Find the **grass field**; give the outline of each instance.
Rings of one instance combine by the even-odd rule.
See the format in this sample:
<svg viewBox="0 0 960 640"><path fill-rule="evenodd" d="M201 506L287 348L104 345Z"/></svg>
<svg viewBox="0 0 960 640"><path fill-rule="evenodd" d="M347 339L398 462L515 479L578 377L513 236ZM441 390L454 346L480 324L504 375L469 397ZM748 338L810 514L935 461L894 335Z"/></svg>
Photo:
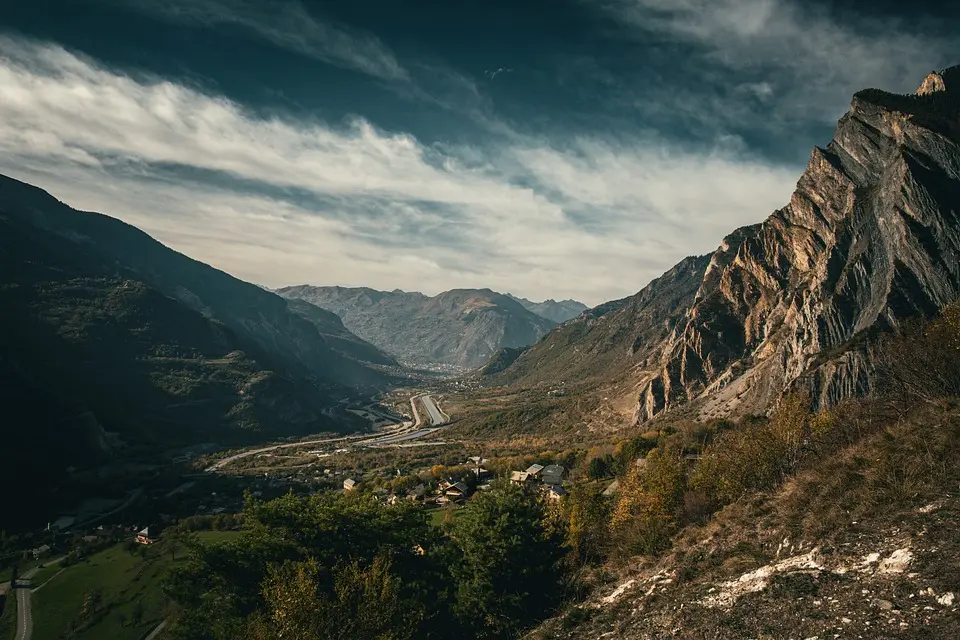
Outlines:
<svg viewBox="0 0 960 640"><path fill-rule="evenodd" d="M50 564L45 564L43 568L39 569L37 573L31 578L31 584L34 589L44 583L64 568L60 563L52 563ZM39 563L30 565L32 567L38 566Z"/></svg>
<svg viewBox="0 0 960 640"><path fill-rule="evenodd" d="M444 522L447 517L456 518L459 512L459 509L452 509L448 507L446 508L441 508L431 509L429 514L430 522L433 526L440 527Z"/></svg>
<svg viewBox="0 0 960 640"><path fill-rule="evenodd" d="M158 547L138 547L135 553L131 553L120 544L98 553L58 574L59 567L50 567L52 577L33 597L34 640L58 640L67 636L71 623L77 628L75 639L80 640L139 640L164 618L165 604L160 588L160 579L169 567L183 561L185 554L178 554L176 561ZM237 536L240 532L197 532L198 539L205 543L219 542ZM100 604L96 612L84 619L82 615L85 600L96 598L98 593ZM132 625L132 614L138 602L143 614L139 625ZM1 634L0 640L7 640Z"/></svg>

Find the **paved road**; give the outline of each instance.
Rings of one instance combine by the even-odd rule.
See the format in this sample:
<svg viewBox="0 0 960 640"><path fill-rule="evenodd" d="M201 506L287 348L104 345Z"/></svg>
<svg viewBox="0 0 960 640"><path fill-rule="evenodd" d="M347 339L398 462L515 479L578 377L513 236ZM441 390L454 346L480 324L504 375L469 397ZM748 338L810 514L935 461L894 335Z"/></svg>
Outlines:
<svg viewBox="0 0 960 640"><path fill-rule="evenodd" d="M446 423L447 420L437 407L429 394L420 397L422 403L427 410L432 424L435 426L439 426Z"/></svg>
<svg viewBox="0 0 960 640"><path fill-rule="evenodd" d="M31 590L27 587L21 587L16 590L17 594L17 612L18 616L17 629L15 640L29 640L32 636L33 626L31 600Z"/></svg>
<svg viewBox="0 0 960 640"><path fill-rule="evenodd" d="M33 625L31 599L31 590L29 586L29 580L38 572L40 567L34 567L21 575L18 579L19 588L16 590L17 600L17 631L15 637L16 640L30 640L33 629Z"/></svg>
<svg viewBox="0 0 960 640"><path fill-rule="evenodd" d="M160 633L166 625L166 620L164 620L147 636L146 636L145 640L154 640Z"/></svg>
<svg viewBox="0 0 960 640"><path fill-rule="evenodd" d="M449 419L435 404L430 394L411 396L410 401L414 417L414 422L407 422L388 428L376 435L358 434L350 436L276 445L245 451L223 458L206 469L207 472L214 472L242 458L286 448L291 448L322 444L340 443L354 447L373 446L382 446L417 439L435 432L437 428L447 423ZM432 428L424 427L426 417L431 421ZM424 416L418 408L418 403L426 410L427 416Z"/></svg>
<svg viewBox="0 0 960 640"><path fill-rule="evenodd" d="M237 460L257 454L273 451L279 449L331 443L333 442L346 441L360 437L360 435L349 436L285 444L268 446L263 448L245 451L239 453L222 459L217 462L206 469L207 472L213 472Z"/></svg>

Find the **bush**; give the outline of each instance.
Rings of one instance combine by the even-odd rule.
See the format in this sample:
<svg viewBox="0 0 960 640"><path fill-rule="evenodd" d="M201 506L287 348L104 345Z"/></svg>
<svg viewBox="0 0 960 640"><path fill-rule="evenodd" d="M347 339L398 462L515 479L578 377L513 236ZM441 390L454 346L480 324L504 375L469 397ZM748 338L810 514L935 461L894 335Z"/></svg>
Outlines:
<svg viewBox="0 0 960 640"><path fill-rule="evenodd" d="M814 427L820 433L830 426L830 420L824 417L814 417L809 412L809 399L803 395L792 395L784 398L768 421L749 421L739 428L721 433L712 444L706 447L691 479L691 486L716 504L729 504L748 492L771 489L779 485L786 476L797 469L804 454L811 450Z"/></svg>
<svg viewBox="0 0 960 640"><path fill-rule="evenodd" d="M622 552L630 554L634 553L655 554L667 548L671 537L677 528L678 514L681 510L686 489L686 470L682 451L678 446L669 445L650 452L643 467L633 465L621 482L619 495L611 516L610 525Z"/></svg>
<svg viewBox="0 0 960 640"><path fill-rule="evenodd" d="M917 402L932 402L943 398L960 396L960 303L955 303L943 309L940 316L925 325L918 321L910 322L898 333L887 336L881 340L875 352L880 392L898 401Z"/></svg>

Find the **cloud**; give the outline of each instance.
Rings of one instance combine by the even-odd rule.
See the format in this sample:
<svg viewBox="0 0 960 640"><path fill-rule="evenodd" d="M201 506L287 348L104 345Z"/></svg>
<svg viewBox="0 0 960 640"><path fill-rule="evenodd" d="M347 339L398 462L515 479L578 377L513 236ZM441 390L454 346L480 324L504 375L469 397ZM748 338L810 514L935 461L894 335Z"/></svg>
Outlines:
<svg viewBox="0 0 960 640"><path fill-rule="evenodd" d="M389 48L373 35L317 18L306 10L300 2L275 0L94 0L127 8L170 22L204 27L231 26L239 27L275 45L336 66L357 71L388 82L410 83L409 72L403 67Z"/></svg>
<svg viewBox="0 0 960 640"><path fill-rule="evenodd" d="M235 27L275 46L333 66L358 72L376 80L393 93L407 100L433 105L446 110L463 114L482 126L506 132L505 125L494 121L490 114L492 107L471 78L451 68L440 64L418 61L403 64L390 47L373 34L338 23L330 18L312 13L298 0L86 0L90 2L108 4L135 11L170 23L208 28Z"/></svg>
<svg viewBox="0 0 960 640"><path fill-rule="evenodd" d="M122 73L49 44L0 36L0 171L42 186L77 208L100 211L130 222L177 249L248 280L271 286L302 282L412 289L433 293L453 287L487 287L533 298L578 298L592 304L633 293L685 255L710 251L735 226L756 222L786 202L798 174L795 168L766 166L743 155L734 143L701 152L678 148L652 136L562 138L493 136L482 146L427 146L409 134L385 132L358 116L348 126L334 127L315 120L259 116L226 99L160 78Z"/></svg>
<svg viewBox="0 0 960 640"><path fill-rule="evenodd" d="M956 63L955 25L925 20L920 12L909 26L894 17L869 16L861 12L833 13L823 4L793 0L604 0L602 7L626 28L626 33L636 41L656 42L675 54L663 76L644 86L644 95L635 98L638 108L680 109L682 113L715 129L741 125L774 129L805 123L833 124L845 110L853 93L861 88L876 87L902 92L914 91L921 78L932 69Z"/></svg>

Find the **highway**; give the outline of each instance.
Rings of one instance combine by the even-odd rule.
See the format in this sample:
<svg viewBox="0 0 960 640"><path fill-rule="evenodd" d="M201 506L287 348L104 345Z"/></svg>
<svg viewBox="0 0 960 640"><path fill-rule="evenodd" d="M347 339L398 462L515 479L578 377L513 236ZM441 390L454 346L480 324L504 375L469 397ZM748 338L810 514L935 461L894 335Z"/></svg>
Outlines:
<svg viewBox="0 0 960 640"><path fill-rule="evenodd" d="M289 448L338 443L344 446L361 447L372 447L392 445L418 439L433 433L449 421L449 417L441 411L432 398L430 393L411 396L410 401L414 419L388 428L375 435L355 435L342 437L274 445L241 452L221 459L206 469L207 472L215 472L240 459L259 454ZM424 427L427 418L433 427ZM427 415L424 416L418 405L425 409Z"/></svg>
<svg viewBox="0 0 960 640"><path fill-rule="evenodd" d="M434 426L439 426L446 423L447 420L438 408L434 402L431 395L424 395L419 398L429 414L431 422Z"/></svg>

